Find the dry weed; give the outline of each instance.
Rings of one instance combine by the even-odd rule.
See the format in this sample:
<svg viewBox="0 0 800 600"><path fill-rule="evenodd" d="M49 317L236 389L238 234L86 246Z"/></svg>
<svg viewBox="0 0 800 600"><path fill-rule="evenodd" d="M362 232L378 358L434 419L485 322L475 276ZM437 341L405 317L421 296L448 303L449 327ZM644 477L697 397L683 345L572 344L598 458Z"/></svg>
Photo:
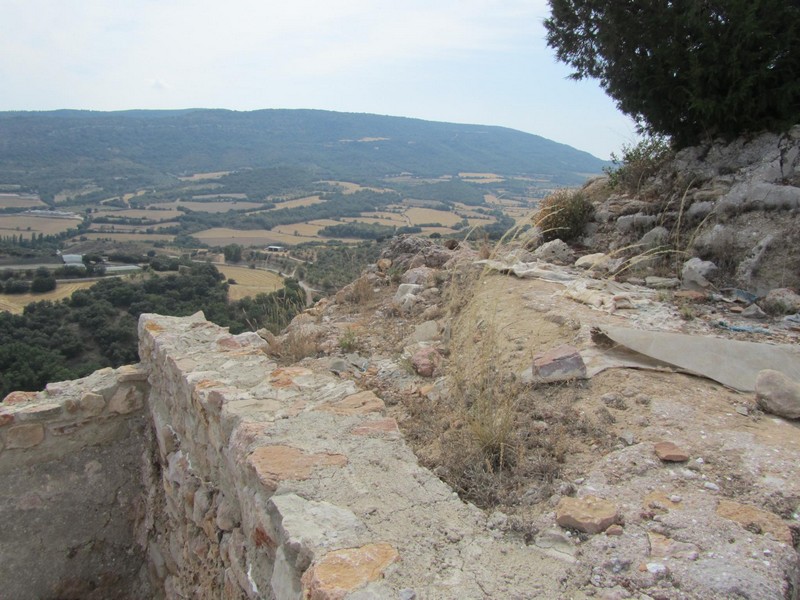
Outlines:
<svg viewBox="0 0 800 600"><path fill-rule="evenodd" d="M302 328L293 329L280 341L274 352L283 364L291 364L308 357L316 355L319 351L319 349L316 337L302 330Z"/></svg>

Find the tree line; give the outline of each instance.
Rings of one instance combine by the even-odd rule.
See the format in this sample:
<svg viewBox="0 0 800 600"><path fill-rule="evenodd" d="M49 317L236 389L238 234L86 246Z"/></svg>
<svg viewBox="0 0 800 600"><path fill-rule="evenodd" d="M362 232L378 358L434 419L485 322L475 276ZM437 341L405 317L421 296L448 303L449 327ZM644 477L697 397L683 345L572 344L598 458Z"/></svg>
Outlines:
<svg viewBox="0 0 800 600"><path fill-rule="evenodd" d="M186 316L202 310L210 321L229 328L234 333L265 327L275 332L281 330L304 306L304 293L296 280L286 279L281 290L234 302L227 300L228 283L213 265L205 263L183 264L178 274L146 276L133 281L118 278L102 280L88 289L75 291L71 298L56 302L42 301L29 304L20 316L0 311L0 399L13 390L39 390L49 382L82 377L100 368L137 362L137 319L143 313L153 312L165 315Z"/></svg>

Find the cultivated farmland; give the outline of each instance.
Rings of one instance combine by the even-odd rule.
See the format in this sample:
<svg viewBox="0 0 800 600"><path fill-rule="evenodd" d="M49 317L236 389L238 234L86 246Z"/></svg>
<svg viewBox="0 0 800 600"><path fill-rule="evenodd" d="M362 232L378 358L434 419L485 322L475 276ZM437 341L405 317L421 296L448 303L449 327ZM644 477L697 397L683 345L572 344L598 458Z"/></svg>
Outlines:
<svg viewBox="0 0 800 600"><path fill-rule="evenodd" d="M45 301L57 301L71 296L76 290L88 288L95 284L95 281L82 281L80 282L58 283L57 288L49 292L33 294L32 293L16 294L0 294L0 311L6 311L16 314L21 314L26 306L32 302Z"/></svg>
<svg viewBox="0 0 800 600"><path fill-rule="evenodd" d="M228 265L215 265L220 272L228 279L234 279L236 283L229 286L228 298L232 301L240 300L245 297L252 296L262 293L267 293L275 291L283 287L283 278L275 273L269 271L244 267Z"/></svg>

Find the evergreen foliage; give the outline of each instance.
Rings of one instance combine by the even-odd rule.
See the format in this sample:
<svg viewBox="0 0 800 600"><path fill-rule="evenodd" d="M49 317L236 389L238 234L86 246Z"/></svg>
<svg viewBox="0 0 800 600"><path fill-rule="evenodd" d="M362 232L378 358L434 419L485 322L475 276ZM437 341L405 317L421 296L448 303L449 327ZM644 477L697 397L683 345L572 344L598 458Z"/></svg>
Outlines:
<svg viewBox="0 0 800 600"><path fill-rule="evenodd" d="M621 110L634 118L645 132L668 135L679 148L716 136L731 138L744 133L784 129L800 120L800 0L719 0L714 2L689 0L644 0L617 2L594 0L549 0L552 16L545 21L548 45L555 49L557 58L574 68L573 79L596 78Z"/></svg>
<svg viewBox="0 0 800 600"><path fill-rule="evenodd" d="M304 307L304 293L296 280L286 279L284 288L273 293L228 303L225 279L212 264L197 263L183 266L181 273L157 276L134 282L117 278L103 280L88 289L76 291L71 298L58 302L42 301L29 304L20 316L0 311L0 399L13 390L40 390L48 382L82 377L102 367L120 365L137 361L137 323L139 315L145 312L153 312L165 315L186 316L202 310L208 319L220 325L229 327L233 333L266 327L276 332L286 326L291 318ZM28 283L9 278L7 283Z"/></svg>

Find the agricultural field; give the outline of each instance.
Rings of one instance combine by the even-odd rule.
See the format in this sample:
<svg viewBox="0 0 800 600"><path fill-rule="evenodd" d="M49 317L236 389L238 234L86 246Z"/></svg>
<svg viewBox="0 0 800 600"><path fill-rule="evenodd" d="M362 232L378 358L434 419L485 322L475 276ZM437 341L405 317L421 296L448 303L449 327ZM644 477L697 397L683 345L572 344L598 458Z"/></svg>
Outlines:
<svg viewBox="0 0 800 600"><path fill-rule="evenodd" d="M49 301L57 301L71 296L76 290L90 288L96 281L82 281L80 282L58 283L57 288L50 292L34 294L30 293L20 294L0 294L0 311L6 311L16 314L21 314L25 306L33 302L48 300Z"/></svg>
<svg viewBox="0 0 800 600"><path fill-rule="evenodd" d="M405 213L412 225L419 225L427 223L439 223L443 226L451 226L461 221L461 217L453 212L422 208L409 208Z"/></svg>
<svg viewBox="0 0 800 600"><path fill-rule="evenodd" d="M125 209L119 210L104 208L97 212L96 216L154 220L175 219L182 216L182 212L171 208L163 209Z"/></svg>
<svg viewBox="0 0 800 600"><path fill-rule="evenodd" d="M308 206L325 202L318 194L314 196L310 196L287 201L276 204L275 208L269 210L276 210Z"/></svg>
<svg viewBox="0 0 800 600"><path fill-rule="evenodd" d="M463 172L458 174L459 178L464 181L471 183L499 183L505 181L505 178L499 175L491 173Z"/></svg>
<svg viewBox="0 0 800 600"><path fill-rule="evenodd" d="M193 198L206 200L210 200L219 199L219 200L232 199L238 200L247 199L247 194L243 193L225 193L223 194L201 194L192 196Z"/></svg>
<svg viewBox="0 0 800 600"><path fill-rule="evenodd" d="M0 193L0 208L37 208L44 207L47 205L37 196Z"/></svg>
<svg viewBox="0 0 800 600"><path fill-rule="evenodd" d="M274 227L272 231L294 236L295 232L301 236L314 237L318 237L319 230L325 227L339 224L339 221L328 219L320 219L307 222L281 225Z"/></svg>
<svg viewBox="0 0 800 600"><path fill-rule="evenodd" d="M228 228L212 228L192 234L193 237L210 246L224 246L230 244L239 244L246 247L253 246L266 246L272 244L297 244L312 241L319 241L318 237L304 236L298 236L266 230L239 230Z"/></svg>
<svg viewBox="0 0 800 600"><path fill-rule="evenodd" d="M195 212L218 213L228 212L234 210L240 211L260 208L263 204L254 202L234 200L223 200L211 202L185 201L181 200L176 202L161 204L160 206L172 208L183 207ZM184 213L177 211L179 215ZM158 211L151 211L154 213Z"/></svg>
<svg viewBox="0 0 800 600"><path fill-rule="evenodd" d="M175 236L167 234L124 232L109 231L107 232L95 232L85 233L80 236L90 240L105 240L119 242L132 242L145 241L172 242ZM70 240L77 243L77 237Z"/></svg>
<svg viewBox="0 0 800 600"><path fill-rule="evenodd" d="M45 235L54 235L66 231L71 228L76 228L83 220L79 218L60 218L30 215L28 214L0 215L0 237L4 236L8 236L16 234L28 238L41 233Z"/></svg>
<svg viewBox="0 0 800 600"><path fill-rule="evenodd" d="M255 296L260 293L269 293L277 290L283 287L283 278L275 273L269 271L258 269L251 269L246 267L227 265L215 265L220 272L224 275L226 279L232 279L236 281L236 284L229 285L229 289L228 296L229 300L234 301L247 297Z"/></svg>
<svg viewBox="0 0 800 600"><path fill-rule="evenodd" d="M400 215L396 215L394 219L367 216L355 217L343 217L341 222L356 222L389 226L402 227L408 224L406 220Z"/></svg>
<svg viewBox="0 0 800 600"><path fill-rule="evenodd" d="M366 190L378 192L392 191L386 188L381 188L364 186L351 182L326 180L320 183L326 183L338 187L343 194L352 194L361 190Z"/></svg>
<svg viewBox="0 0 800 600"><path fill-rule="evenodd" d="M197 173L187 176L177 178L182 181L197 181L218 179L226 175L230 174L230 171L221 171L217 172Z"/></svg>

